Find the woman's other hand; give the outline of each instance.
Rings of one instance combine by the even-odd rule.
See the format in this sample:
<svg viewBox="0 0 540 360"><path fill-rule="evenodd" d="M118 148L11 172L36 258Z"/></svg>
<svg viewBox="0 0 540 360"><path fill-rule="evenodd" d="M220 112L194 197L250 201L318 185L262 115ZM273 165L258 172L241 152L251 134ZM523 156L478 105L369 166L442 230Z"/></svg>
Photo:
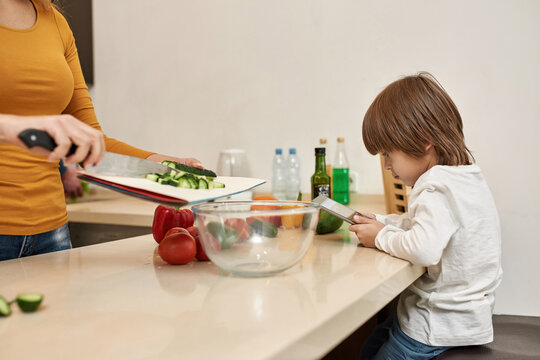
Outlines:
<svg viewBox="0 0 540 360"><path fill-rule="evenodd" d="M87 125L70 115L25 116L9 115L0 115L0 142L7 143L19 146L37 154L47 156L50 161L58 160L66 156L72 144L78 145L75 153L65 158L65 164L83 163L84 167L98 164L104 155L105 150L105 146L103 134L99 131ZM36 129L45 131L53 138L57 146L54 150L50 152L40 147L27 148L18 136L23 131L29 129Z"/></svg>
<svg viewBox="0 0 540 360"><path fill-rule="evenodd" d="M378 233L385 225L382 223L376 220L364 217L359 215L354 215L353 220L358 224L350 225L349 227L349 231L356 233L357 236L360 242L363 246L368 247L375 248L375 239Z"/></svg>
<svg viewBox="0 0 540 360"><path fill-rule="evenodd" d="M62 181L64 189L66 196L75 198L83 196L83 190L81 182L77 176L77 171L73 168L68 167L62 176Z"/></svg>
<svg viewBox="0 0 540 360"><path fill-rule="evenodd" d="M159 154L152 154L145 159L154 161L159 162L161 162L160 163L165 160L173 161L187 165L192 167L203 168L203 167L202 163L198 160L194 158L181 158L170 156Z"/></svg>

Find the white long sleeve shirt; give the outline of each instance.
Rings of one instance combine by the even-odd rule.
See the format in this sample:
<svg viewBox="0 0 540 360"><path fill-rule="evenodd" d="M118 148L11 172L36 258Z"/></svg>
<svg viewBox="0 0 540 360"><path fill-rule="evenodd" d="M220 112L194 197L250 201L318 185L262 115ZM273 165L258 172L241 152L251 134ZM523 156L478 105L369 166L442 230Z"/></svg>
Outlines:
<svg viewBox="0 0 540 360"><path fill-rule="evenodd" d="M418 279L401 294L398 305L398 317L401 328L408 336L422 343L434 346L455 346L484 344L493 341L492 314L494 302L494 291L500 283L502 275L500 225L494 201L479 167L475 165L459 166L442 166L438 165L425 172L416 182L410 195L408 213L401 215L376 216L378 220L386 225L378 234L375 240L377 248L395 256L427 268L427 272Z"/></svg>

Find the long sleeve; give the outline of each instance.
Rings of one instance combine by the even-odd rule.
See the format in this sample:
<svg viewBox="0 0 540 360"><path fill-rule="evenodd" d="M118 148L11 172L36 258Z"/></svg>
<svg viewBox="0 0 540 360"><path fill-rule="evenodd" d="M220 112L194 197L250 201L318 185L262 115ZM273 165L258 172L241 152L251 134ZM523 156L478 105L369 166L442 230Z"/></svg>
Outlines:
<svg viewBox="0 0 540 360"><path fill-rule="evenodd" d="M410 217L411 221L410 228L403 228L399 226L403 221L403 217L395 218L395 224L386 225L378 234L375 240L376 247L396 257L405 259L416 265L427 266L435 265L440 261L443 251L454 233L458 230L458 226L449 209L451 208L446 196L442 190L432 186L421 192L409 206Z"/></svg>
<svg viewBox="0 0 540 360"><path fill-rule="evenodd" d="M409 228L410 228L411 224L408 212L400 215L397 214L393 214L383 215L376 214L376 220L386 225L391 225L405 230Z"/></svg>
<svg viewBox="0 0 540 360"><path fill-rule="evenodd" d="M74 37L64 17L54 10L57 23L61 36L64 42L65 53L65 57L74 79L74 88L73 95L69 103L63 112L65 114L70 114L81 121L98 130L102 131L101 127L96 117L92 101L89 95L87 86L84 79L79 60ZM143 158L147 157L154 153L142 150L112 138L105 136L106 151Z"/></svg>

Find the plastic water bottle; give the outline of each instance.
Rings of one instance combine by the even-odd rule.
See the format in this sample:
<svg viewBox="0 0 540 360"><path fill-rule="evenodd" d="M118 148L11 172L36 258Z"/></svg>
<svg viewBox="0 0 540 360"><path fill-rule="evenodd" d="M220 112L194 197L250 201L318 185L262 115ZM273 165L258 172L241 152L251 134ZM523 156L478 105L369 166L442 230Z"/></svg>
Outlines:
<svg viewBox="0 0 540 360"><path fill-rule="evenodd" d="M286 200L297 200L300 190L300 183L301 185L300 176L300 164L299 159L296 153L296 148L289 148L289 154L286 161Z"/></svg>
<svg viewBox="0 0 540 360"><path fill-rule="evenodd" d="M285 200L286 194L286 182L284 161L281 148L275 148L275 154L273 160L273 165L272 188L272 195L279 200Z"/></svg>
<svg viewBox="0 0 540 360"><path fill-rule="evenodd" d="M349 165L345 149L344 138L340 137L337 140L336 154L334 163L333 164L333 199L338 202L342 204L349 204L350 200L349 189Z"/></svg>

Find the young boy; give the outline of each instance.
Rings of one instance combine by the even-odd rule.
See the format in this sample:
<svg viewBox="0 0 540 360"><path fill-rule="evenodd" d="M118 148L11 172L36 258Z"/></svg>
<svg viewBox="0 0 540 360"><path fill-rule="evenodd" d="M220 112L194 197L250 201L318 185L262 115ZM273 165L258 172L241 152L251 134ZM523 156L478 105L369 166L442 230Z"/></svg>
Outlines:
<svg viewBox="0 0 540 360"><path fill-rule="evenodd" d="M376 216L376 220L357 217L349 229L355 232L363 246L375 247L392 255L426 267L427 271L401 294L396 314L378 327L367 341L362 352L361 359L429 359L452 347L490 343L493 339L492 318L495 291L501 280L501 245L499 221L494 201L479 167L471 163L472 156L464 143L461 117L453 101L431 75L422 72L418 75L405 77L389 85L374 99L365 116L363 126L363 141L370 154L382 154L385 161L385 168L391 170L394 177L413 187L409 200L409 212L402 215Z"/></svg>

